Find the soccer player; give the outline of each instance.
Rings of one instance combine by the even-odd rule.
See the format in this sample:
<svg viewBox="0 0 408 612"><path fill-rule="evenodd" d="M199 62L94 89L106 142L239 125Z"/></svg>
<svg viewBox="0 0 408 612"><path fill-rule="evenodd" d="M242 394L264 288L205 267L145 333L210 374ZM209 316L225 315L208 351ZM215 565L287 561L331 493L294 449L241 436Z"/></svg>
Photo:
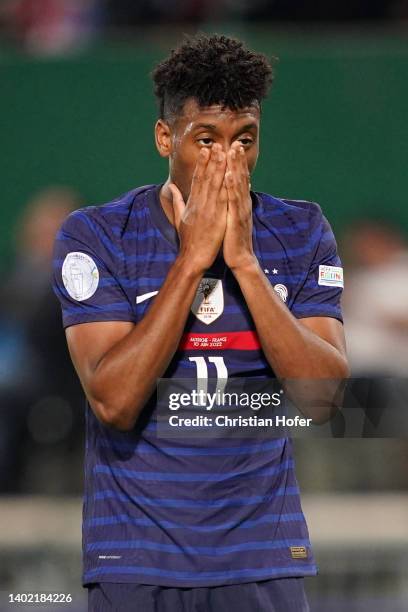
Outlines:
<svg viewBox="0 0 408 612"><path fill-rule="evenodd" d="M248 50L240 41L222 36L199 36L187 40L154 69L153 77L160 110L154 133L159 154L169 160L169 178L162 184L139 187L108 204L77 210L66 219L56 241L55 290L60 300L70 353L87 397L84 521L83 526L84 566L83 584L89 588L90 610L194 611L308 611L302 578L317 573L301 508L289 438L245 440L233 438L167 439L156 432L156 382L159 377L176 378L343 378L348 372L339 302L342 289L341 269L332 232L316 203L284 200L250 190L250 177L258 158L261 105L273 77L266 57Z"/></svg>

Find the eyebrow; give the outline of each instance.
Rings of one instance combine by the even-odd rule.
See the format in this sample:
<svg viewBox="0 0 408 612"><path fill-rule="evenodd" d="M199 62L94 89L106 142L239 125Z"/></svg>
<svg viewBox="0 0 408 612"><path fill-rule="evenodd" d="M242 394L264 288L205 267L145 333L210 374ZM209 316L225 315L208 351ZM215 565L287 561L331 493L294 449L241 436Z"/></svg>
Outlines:
<svg viewBox="0 0 408 612"><path fill-rule="evenodd" d="M255 122L251 122L251 123L246 124L235 133L238 134L248 131L253 130L257 131L258 127L256 123ZM195 131L199 129L204 129L210 131L217 131L217 126L213 124L199 123L201 124L197 124L194 128L194 132Z"/></svg>
<svg viewBox="0 0 408 612"><path fill-rule="evenodd" d="M243 126L237 133L242 133L242 132L254 130L257 131L258 127L258 126L254 121Z"/></svg>
<svg viewBox="0 0 408 612"><path fill-rule="evenodd" d="M212 124L211 124L199 123L201 124L197 124L194 128L194 130L200 129L204 129L212 131L214 131L216 130L216 126Z"/></svg>

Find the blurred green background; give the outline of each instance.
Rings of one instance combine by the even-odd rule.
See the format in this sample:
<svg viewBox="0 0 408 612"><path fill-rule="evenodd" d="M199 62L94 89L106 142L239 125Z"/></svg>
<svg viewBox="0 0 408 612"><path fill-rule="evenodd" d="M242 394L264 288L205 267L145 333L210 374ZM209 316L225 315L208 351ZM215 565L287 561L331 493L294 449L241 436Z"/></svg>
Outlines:
<svg viewBox="0 0 408 612"><path fill-rule="evenodd" d="M408 93L408 41L404 37L384 35L284 35L246 28L244 32L230 32L243 38L255 49L277 57L276 78L271 95L264 105L260 157L254 183L255 188L280 196L318 201L336 230L356 217L372 216L387 217L408 228L407 192L408 124L406 120ZM0 265L5 263L12 251L11 236L16 220L32 193L50 184L68 184L78 189L89 204L104 202L136 186L161 181L166 177L166 164L155 152L153 133L156 111L149 74L156 61L163 57L175 40L160 37L158 44L106 45L76 57L37 60L9 51L0 53L0 101L1 133L0 164L2 177L1 228L0 253Z"/></svg>

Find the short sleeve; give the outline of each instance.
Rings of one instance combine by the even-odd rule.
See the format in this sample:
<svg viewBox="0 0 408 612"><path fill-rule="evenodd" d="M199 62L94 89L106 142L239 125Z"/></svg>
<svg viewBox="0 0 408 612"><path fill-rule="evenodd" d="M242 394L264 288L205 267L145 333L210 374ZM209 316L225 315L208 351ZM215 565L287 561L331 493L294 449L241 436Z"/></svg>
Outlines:
<svg viewBox="0 0 408 612"><path fill-rule="evenodd" d="M341 299L343 288L343 271L341 261L338 255L336 241L332 230L327 220L322 214L320 208L316 206L317 213L312 235L318 236L317 244L310 262L306 279L297 293L292 306L292 313L298 318L323 316L336 318L342 322Z"/></svg>
<svg viewBox="0 0 408 612"><path fill-rule="evenodd" d="M53 289L62 307L63 327L89 322L114 321L125 321L136 322L136 316L120 279L122 252L103 224L99 224L95 216L88 213L89 208L74 212L66 219L56 237L53 264Z"/></svg>

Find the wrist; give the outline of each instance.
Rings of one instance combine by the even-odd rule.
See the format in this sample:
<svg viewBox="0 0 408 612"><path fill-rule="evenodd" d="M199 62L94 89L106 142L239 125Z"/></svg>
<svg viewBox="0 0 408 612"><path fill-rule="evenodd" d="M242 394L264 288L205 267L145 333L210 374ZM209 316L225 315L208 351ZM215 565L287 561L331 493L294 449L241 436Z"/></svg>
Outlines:
<svg viewBox="0 0 408 612"><path fill-rule="evenodd" d="M236 277L244 275L258 274L263 271L260 266L259 262L255 254L250 255L250 256L243 258L238 262L234 265L229 266L232 273Z"/></svg>
<svg viewBox="0 0 408 612"><path fill-rule="evenodd" d="M177 273L182 276L187 278L193 282L197 280L200 280L204 273L206 268L205 268L198 262L192 257L185 254L179 254L176 259L173 266L177 269Z"/></svg>

